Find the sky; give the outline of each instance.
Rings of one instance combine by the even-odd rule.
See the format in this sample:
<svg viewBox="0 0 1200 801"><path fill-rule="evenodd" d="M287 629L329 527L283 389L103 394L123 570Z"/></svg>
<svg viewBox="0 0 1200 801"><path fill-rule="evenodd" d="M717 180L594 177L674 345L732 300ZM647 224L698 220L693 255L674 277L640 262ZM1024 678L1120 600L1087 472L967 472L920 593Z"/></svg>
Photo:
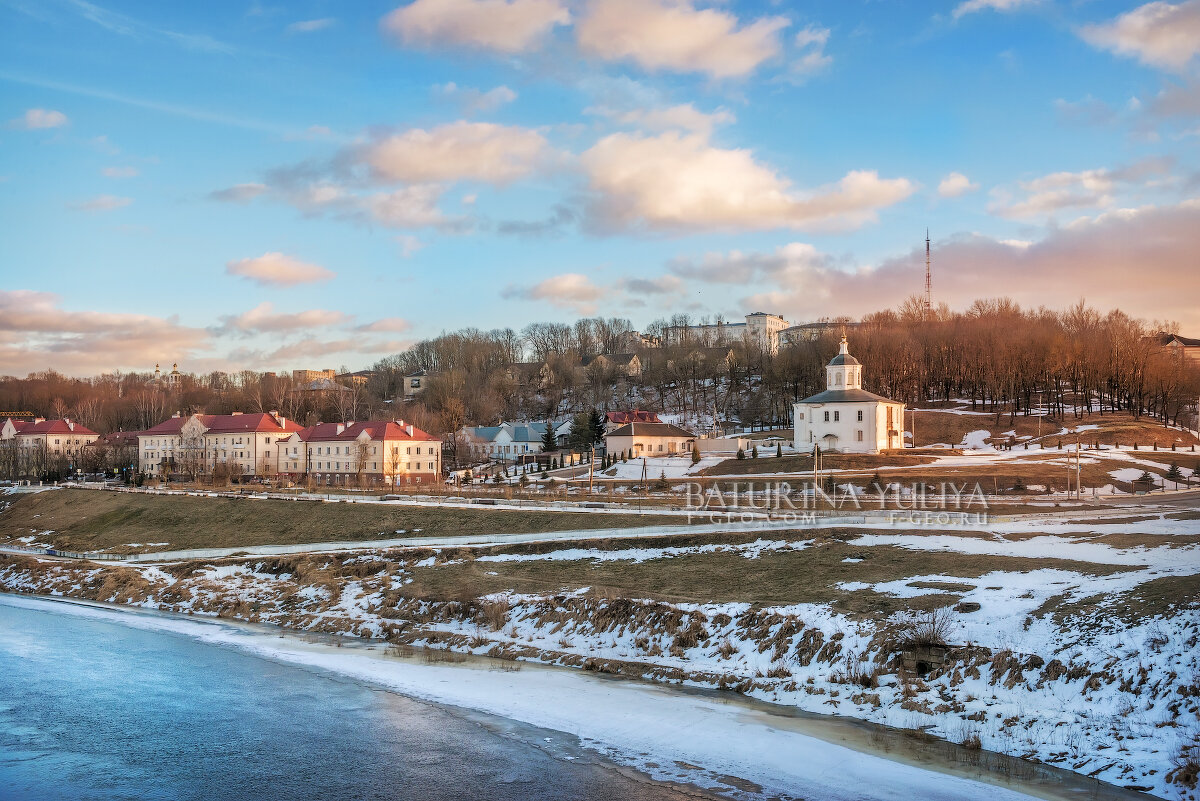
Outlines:
<svg viewBox="0 0 1200 801"><path fill-rule="evenodd" d="M933 300L963 310L976 298L1010 297L1025 307L1065 308L1079 302L1200 332L1200 0L1138 4L1089 0L817 0L793 3L683 0L463 0L156 3L109 0L0 0L0 375L53 369L76 376L178 363L183 372L362 368L421 339L464 327L492 329L596 315L626 317L638 328L673 314L734 319L762 310L798 323L891 308L923 290L925 230L932 240Z"/></svg>

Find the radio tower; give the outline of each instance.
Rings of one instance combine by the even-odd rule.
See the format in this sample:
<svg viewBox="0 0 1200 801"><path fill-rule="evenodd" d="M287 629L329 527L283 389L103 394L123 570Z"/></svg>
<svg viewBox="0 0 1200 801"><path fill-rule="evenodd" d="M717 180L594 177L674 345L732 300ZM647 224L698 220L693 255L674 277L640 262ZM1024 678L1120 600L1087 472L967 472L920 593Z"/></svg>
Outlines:
<svg viewBox="0 0 1200 801"><path fill-rule="evenodd" d="M926 243L926 264L925 287L925 295L923 305L923 316L927 322L931 317L931 288L932 284L931 275L931 267L930 244L929 232L927 228Z"/></svg>

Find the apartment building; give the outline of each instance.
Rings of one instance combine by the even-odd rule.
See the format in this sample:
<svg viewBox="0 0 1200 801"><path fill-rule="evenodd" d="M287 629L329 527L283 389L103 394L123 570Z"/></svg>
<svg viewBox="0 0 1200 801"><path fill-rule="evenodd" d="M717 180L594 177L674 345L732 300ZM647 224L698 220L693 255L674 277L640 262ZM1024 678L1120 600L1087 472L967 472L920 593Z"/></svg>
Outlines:
<svg viewBox="0 0 1200 801"><path fill-rule="evenodd" d="M441 440L401 419L342 423L322 423L294 432L285 439L278 441L278 472L294 480L310 479L319 485L329 486L416 485L436 482L441 476Z"/></svg>
<svg viewBox="0 0 1200 801"><path fill-rule="evenodd" d="M221 469L232 475L251 476L270 476L278 472L278 442L301 430L301 426L273 412L244 414L239 412L223 415L196 414L188 416L177 415L137 435L139 460L142 472L152 476L164 476L177 472L191 475L210 474Z"/></svg>

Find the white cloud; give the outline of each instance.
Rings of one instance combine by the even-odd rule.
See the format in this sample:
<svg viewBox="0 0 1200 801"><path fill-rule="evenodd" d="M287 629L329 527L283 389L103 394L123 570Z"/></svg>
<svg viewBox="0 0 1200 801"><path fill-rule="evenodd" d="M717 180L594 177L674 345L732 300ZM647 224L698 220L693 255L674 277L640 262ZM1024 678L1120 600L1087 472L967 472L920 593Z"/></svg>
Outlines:
<svg viewBox="0 0 1200 801"><path fill-rule="evenodd" d="M406 45L419 46L447 46L481 48L509 54L524 52L533 48L558 25L570 24L571 17L565 4L559 0L416 0L410 4L396 9L383 18L381 25L384 31Z"/></svg>
<svg viewBox="0 0 1200 801"><path fill-rule="evenodd" d="M559 307L569 309L585 315L595 313L596 301L604 295L604 289L591 282L587 276L577 273L567 273L550 277L529 287L508 287L502 291L502 297L532 300L543 300Z"/></svg>
<svg viewBox="0 0 1200 801"><path fill-rule="evenodd" d="M39 108L33 108L26 111L23 116L9 122L9 127L18 128L28 130L48 129L67 125L69 121L66 115L59 111Z"/></svg>
<svg viewBox="0 0 1200 801"><path fill-rule="evenodd" d="M502 85L486 91L470 87L461 87L452 82L436 85L432 88L438 94L456 102L465 113L489 112L517 99L517 93L506 86Z"/></svg>
<svg viewBox="0 0 1200 801"><path fill-rule="evenodd" d="M241 183L225 189L210 192L209 198L217 201L242 203L246 202L267 191L267 187L261 183Z"/></svg>
<svg viewBox="0 0 1200 801"><path fill-rule="evenodd" d="M114 166L101 169L102 175L111 178L129 178L138 176L140 173L137 168L130 166Z"/></svg>
<svg viewBox="0 0 1200 801"><path fill-rule="evenodd" d="M420 184L401 188L392 192L377 193L362 199L362 205L372 219L385 227L407 229L446 225L452 222L443 215L437 205L442 193L441 187L433 184Z"/></svg>
<svg viewBox="0 0 1200 801"><path fill-rule="evenodd" d="M77 210L92 212L93 211L109 211L124 207L129 205L133 202L131 198L104 194L88 200L73 204L71 207Z"/></svg>
<svg viewBox="0 0 1200 801"><path fill-rule="evenodd" d="M1111 51L1119 55L1133 57L1148 65L1182 72L1200 51L1200 0L1185 0L1181 3L1151 2L1123 14L1108 23L1084 26L1079 34L1093 46Z"/></svg>
<svg viewBox="0 0 1200 801"><path fill-rule="evenodd" d="M375 141L363 149L361 156L377 179L398 182L418 182L476 180L491 183L505 183L532 172L547 156L549 148L546 139L538 132L524 128L487 123L459 121L428 130L413 129Z"/></svg>
<svg viewBox="0 0 1200 801"><path fill-rule="evenodd" d="M736 121L734 114L722 108L710 113L700 111L691 102L667 107L641 108L620 111L606 108L595 108L589 110L607 116L618 122L653 131L682 130L708 135L716 126L730 124Z"/></svg>
<svg viewBox="0 0 1200 801"><path fill-rule="evenodd" d="M959 172L951 172L942 179L938 186L938 194L944 197L957 197L976 190L980 187L977 183L972 183L968 177Z"/></svg>
<svg viewBox="0 0 1200 801"><path fill-rule="evenodd" d="M592 192L591 221L600 227L646 227L656 229L705 229L840 228L852 227L873 219L877 210L907 198L915 189L907 179L882 179L873 171L850 171L838 183L808 192L799 191L770 167L756 161L750 151L713 148L703 136L668 132L655 137L616 133L601 140L580 157Z"/></svg>
<svg viewBox="0 0 1200 801"><path fill-rule="evenodd" d="M827 55L824 50L831 33L829 29L810 25L796 34L794 42L796 47L801 51L799 59L795 63L793 67L794 72L807 75L821 71L832 63L832 57Z"/></svg>
<svg viewBox="0 0 1200 801"><path fill-rule="evenodd" d="M333 25L337 21L333 18L319 18L310 20L298 21L290 24L285 28L285 32L290 34L299 33L309 33L319 31L327 28Z"/></svg>
<svg viewBox="0 0 1200 801"><path fill-rule="evenodd" d="M288 286L326 281L334 277L335 273L319 265L303 262L278 252L268 252L259 257L229 261L226 266L226 274L247 278L263 286Z"/></svg>
<svg viewBox="0 0 1200 801"><path fill-rule="evenodd" d="M1104 208L1114 204L1114 192L1122 185L1133 184L1153 176L1169 171L1171 160L1164 158L1150 158L1119 169L1100 168L1075 172L1061 171L1018 183L1027 196L1015 202L1008 191L1000 190L994 193L994 201L988 207L989 212L1003 217L1020 219L1046 216L1065 209L1082 208Z"/></svg>
<svg viewBox="0 0 1200 801"><path fill-rule="evenodd" d="M578 43L585 53L606 60L630 60L645 69L704 73L714 78L733 78L747 75L780 52L779 31L790 23L784 17L765 17L744 25L734 14L714 9L696 9L689 0L592 0L577 27Z"/></svg>
<svg viewBox="0 0 1200 801"><path fill-rule="evenodd" d="M957 5L952 13L955 20L965 15L985 10L990 10L998 12L1007 12L1039 2L1039 0L966 0Z"/></svg>
<svg viewBox="0 0 1200 801"><path fill-rule="evenodd" d="M425 243L420 240L415 236L407 234L403 234L393 237L401 249L401 257L406 259L411 257L418 251L424 247Z"/></svg>
<svg viewBox="0 0 1200 801"><path fill-rule="evenodd" d="M251 310L235 316L221 316L222 330L245 333L278 332L317 328L341 324L350 319L345 313L333 310L313 309L295 313L276 313L271 302L263 302Z"/></svg>

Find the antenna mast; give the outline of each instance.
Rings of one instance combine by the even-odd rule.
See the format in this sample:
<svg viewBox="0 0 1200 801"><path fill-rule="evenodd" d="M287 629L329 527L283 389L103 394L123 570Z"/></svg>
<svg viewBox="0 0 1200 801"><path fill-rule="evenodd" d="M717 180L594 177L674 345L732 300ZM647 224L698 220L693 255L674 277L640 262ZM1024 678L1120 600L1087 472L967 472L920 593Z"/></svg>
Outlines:
<svg viewBox="0 0 1200 801"><path fill-rule="evenodd" d="M931 277L931 266L930 243L929 233L927 228L926 243L926 265L925 288L925 295L923 305L924 318L928 321L931 317L931 288L932 284Z"/></svg>

